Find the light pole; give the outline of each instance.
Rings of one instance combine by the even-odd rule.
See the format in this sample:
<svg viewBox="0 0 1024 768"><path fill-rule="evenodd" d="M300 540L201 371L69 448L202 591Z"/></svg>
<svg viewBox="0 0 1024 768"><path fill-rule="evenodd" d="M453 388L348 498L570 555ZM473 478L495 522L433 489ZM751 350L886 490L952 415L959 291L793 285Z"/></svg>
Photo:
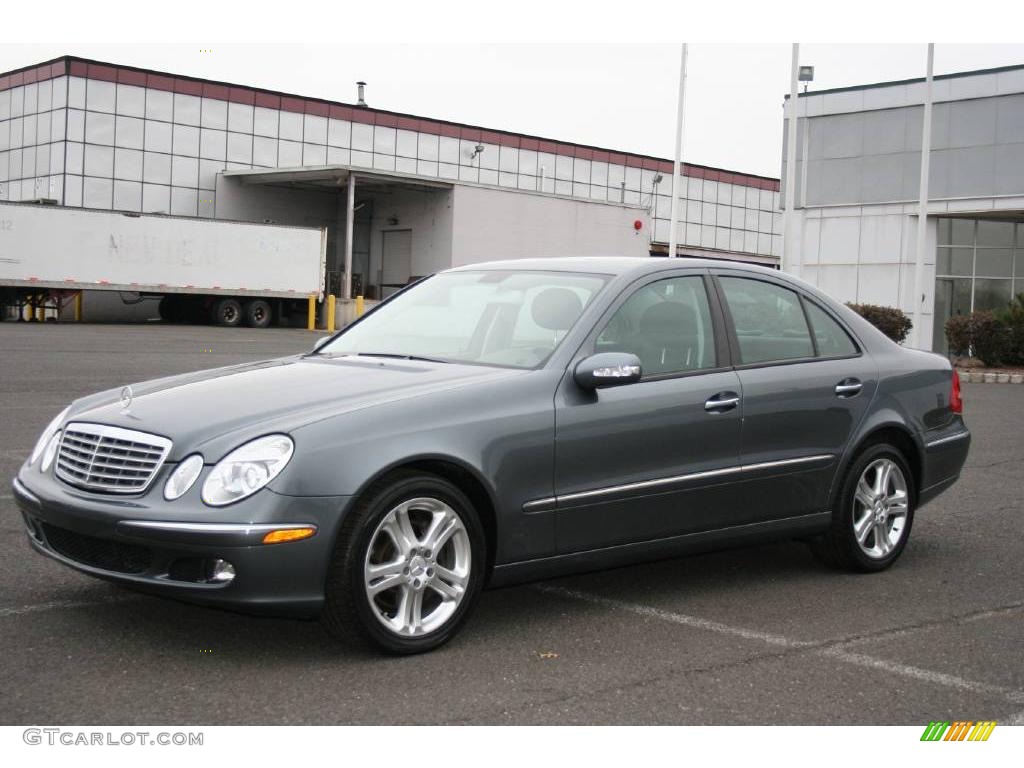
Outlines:
<svg viewBox="0 0 1024 768"><path fill-rule="evenodd" d="M920 348L922 336L921 319L921 306L923 302L922 285L922 276L926 251L928 190L929 182L933 87L934 44L929 42L927 49L926 83L923 112L922 138L920 168L917 238L912 300L913 304L913 342L915 348Z"/></svg>
<svg viewBox="0 0 1024 768"><path fill-rule="evenodd" d="M802 259L800 253L800 243L796 241L796 217L795 202L796 172L797 110L799 74L799 43L793 43L792 47L790 96L788 106L787 142L783 239L782 258L784 268L788 265L792 274L797 277L801 276Z"/></svg>
<svg viewBox="0 0 1024 768"><path fill-rule="evenodd" d="M681 171L684 121L685 89L688 51L688 45L683 43L681 49L681 59L677 108L677 118L673 178L671 192L671 203L669 245L668 255L671 259L677 256L677 225L679 201L679 195L681 191Z"/></svg>

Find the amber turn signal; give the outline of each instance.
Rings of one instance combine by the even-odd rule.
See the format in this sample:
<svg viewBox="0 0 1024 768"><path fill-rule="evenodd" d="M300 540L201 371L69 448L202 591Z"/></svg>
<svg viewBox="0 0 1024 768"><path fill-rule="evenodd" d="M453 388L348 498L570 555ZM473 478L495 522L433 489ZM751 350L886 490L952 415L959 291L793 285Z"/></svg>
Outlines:
<svg viewBox="0 0 1024 768"><path fill-rule="evenodd" d="M265 534L262 541L263 544L271 544L302 540L313 536L316 532L316 528L308 527L290 528L271 531Z"/></svg>

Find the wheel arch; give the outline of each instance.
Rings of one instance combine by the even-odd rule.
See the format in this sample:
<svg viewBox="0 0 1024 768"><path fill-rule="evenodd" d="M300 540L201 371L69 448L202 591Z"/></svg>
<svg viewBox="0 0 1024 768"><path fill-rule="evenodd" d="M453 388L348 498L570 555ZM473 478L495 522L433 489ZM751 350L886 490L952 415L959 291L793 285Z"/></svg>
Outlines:
<svg viewBox="0 0 1024 768"><path fill-rule="evenodd" d="M840 490L842 480L851 464L862 451L869 446L880 443L889 443L899 449L904 455L911 469L915 499L919 497L923 480L923 454L910 429L900 422L887 420L870 426L858 437L847 452L840 472L837 472L831 496L834 509L836 502L836 495Z"/></svg>
<svg viewBox="0 0 1024 768"><path fill-rule="evenodd" d="M486 551L485 585L493 569L497 552L498 533L497 528L497 515L493 492L476 470L464 462L449 456L439 455L411 457L396 462L379 471L362 485L353 496L351 502L355 503L371 488L387 480L389 476L402 471L417 471L438 476L452 483L468 497L478 515L484 531Z"/></svg>

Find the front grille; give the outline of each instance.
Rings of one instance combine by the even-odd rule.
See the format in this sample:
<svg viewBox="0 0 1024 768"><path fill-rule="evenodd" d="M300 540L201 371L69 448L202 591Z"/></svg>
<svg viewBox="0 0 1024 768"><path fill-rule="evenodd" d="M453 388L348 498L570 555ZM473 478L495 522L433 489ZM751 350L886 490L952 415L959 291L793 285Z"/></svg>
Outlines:
<svg viewBox="0 0 1024 768"><path fill-rule="evenodd" d="M76 562L107 571L129 574L141 574L149 569L153 560L153 553L149 548L84 535L43 522L41 526L47 543L57 553Z"/></svg>
<svg viewBox="0 0 1024 768"><path fill-rule="evenodd" d="M84 423L67 424L62 436L55 470L58 477L70 484L81 488L108 493L137 493L145 490L153 479L171 449L172 441L156 435L104 425Z"/></svg>

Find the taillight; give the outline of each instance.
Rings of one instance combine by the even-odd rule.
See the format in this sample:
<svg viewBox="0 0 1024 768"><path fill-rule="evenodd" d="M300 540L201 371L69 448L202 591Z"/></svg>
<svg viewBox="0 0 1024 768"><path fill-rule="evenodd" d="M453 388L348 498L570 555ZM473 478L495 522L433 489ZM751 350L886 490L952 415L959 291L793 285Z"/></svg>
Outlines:
<svg viewBox="0 0 1024 768"><path fill-rule="evenodd" d="M961 394L961 387L958 372L954 369L952 372L952 377L950 399L950 405L951 409L954 414L962 414L963 410L963 402Z"/></svg>

